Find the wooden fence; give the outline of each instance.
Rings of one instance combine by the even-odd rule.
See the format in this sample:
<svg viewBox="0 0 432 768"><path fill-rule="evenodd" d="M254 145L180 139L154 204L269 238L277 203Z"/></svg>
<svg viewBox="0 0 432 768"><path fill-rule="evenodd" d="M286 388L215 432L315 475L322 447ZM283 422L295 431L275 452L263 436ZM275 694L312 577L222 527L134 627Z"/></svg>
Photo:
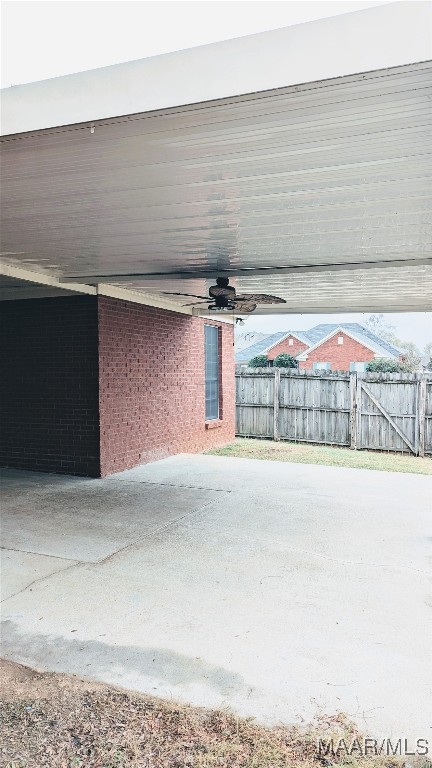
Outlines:
<svg viewBox="0 0 432 768"><path fill-rule="evenodd" d="M256 437L344 446L359 449L405 452L422 456L432 453L432 374L333 373L326 371L299 371L288 369L273 368L269 369L239 369L236 373L236 434L240 436Z"/></svg>

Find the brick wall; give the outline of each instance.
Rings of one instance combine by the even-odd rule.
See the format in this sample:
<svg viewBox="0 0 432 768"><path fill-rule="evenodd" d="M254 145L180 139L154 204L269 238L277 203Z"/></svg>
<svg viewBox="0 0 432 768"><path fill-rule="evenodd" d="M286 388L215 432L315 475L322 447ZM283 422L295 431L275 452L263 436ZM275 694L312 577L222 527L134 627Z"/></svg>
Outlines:
<svg viewBox="0 0 432 768"><path fill-rule="evenodd" d="M309 354L307 361L301 361L298 366L302 369L312 369L315 362L330 362L332 370L349 371L350 367L350 362L368 362L374 358L374 352L344 333L337 333ZM344 340L342 345L338 345L337 340L340 335Z"/></svg>
<svg viewBox="0 0 432 768"><path fill-rule="evenodd" d="M205 417L204 339L204 319L99 296L99 341L101 464L102 476L149 461L158 459L180 452L195 452L228 442L234 438L235 408L233 336L233 326L225 323L213 323L220 327L221 387L221 419L218 427L206 430Z"/></svg>
<svg viewBox="0 0 432 768"><path fill-rule="evenodd" d="M101 476L176 453L198 451L228 442L234 438L235 412L233 326L108 298L77 296L0 302L2 344L0 404L2 425L0 449L0 463L10 467L82 475ZM221 407L219 422L205 423L204 334L205 321L218 326L221 365L220 382Z"/></svg>
<svg viewBox="0 0 432 768"><path fill-rule="evenodd" d="M292 355L294 357L306 350L308 345L294 337L287 337L287 338L283 340L272 348L267 354L267 359L273 361L278 354L285 353ZM292 338L293 343L290 347L289 343L289 339Z"/></svg>
<svg viewBox="0 0 432 768"><path fill-rule="evenodd" d="M65 297L0 302L1 363L0 406L1 413L0 460L3 465L17 468L95 476L99 475L98 380L97 355L97 297L71 296Z"/></svg>

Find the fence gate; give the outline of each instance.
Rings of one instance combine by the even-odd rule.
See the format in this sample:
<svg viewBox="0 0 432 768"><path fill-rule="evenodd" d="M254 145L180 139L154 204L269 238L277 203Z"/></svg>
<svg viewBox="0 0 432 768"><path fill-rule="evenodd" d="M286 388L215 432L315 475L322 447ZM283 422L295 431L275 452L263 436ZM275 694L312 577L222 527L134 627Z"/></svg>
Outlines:
<svg viewBox="0 0 432 768"><path fill-rule="evenodd" d="M236 391L237 435L345 446L353 448L402 452L423 456L432 453L432 374L336 373L272 369L240 369L236 374Z"/></svg>
<svg viewBox="0 0 432 768"><path fill-rule="evenodd" d="M420 382L418 378L408 375L394 374L385 378L381 377L374 378L369 374L366 378L358 374L357 381L356 403L357 409L355 447L361 449L389 450L419 454L419 398Z"/></svg>

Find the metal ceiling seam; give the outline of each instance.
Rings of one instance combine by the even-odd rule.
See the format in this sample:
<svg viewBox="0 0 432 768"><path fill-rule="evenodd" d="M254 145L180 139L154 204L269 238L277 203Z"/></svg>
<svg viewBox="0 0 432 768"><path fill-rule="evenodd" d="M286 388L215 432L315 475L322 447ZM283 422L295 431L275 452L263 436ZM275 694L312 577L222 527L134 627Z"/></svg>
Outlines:
<svg viewBox="0 0 432 768"><path fill-rule="evenodd" d="M413 125L394 126L385 124L378 130L373 130L374 123L376 123L375 117L372 121L371 115L365 119L366 125L371 125L361 132L358 129L360 124L357 120L355 124L356 130L350 134L345 132L352 128L351 121L343 121L343 125L339 119L336 124L338 130L344 129L345 133L336 135L328 130L332 125L327 127L328 135L323 137L312 137L305 142L302 134L300 138L294 145L301 147L305 145L315 146L319 149L320 145L324 144L330 141L341 140L348 142L352 139L356 140L365 138L369 135L376 135L414 130L418 131L420 129L430 127L430 121L425 118L424 111L426 116L430 116L430 107L428 103L427 105L416 113L416 123ZM93 148L95 153L95 157L100 157L102 150L101 142L96 143L93 139L84 145L82 144L76 146L71 156L81 157L83 148L88 152L89 148ZM142 141L143 137L151 138L151 134L140 134L131 136L125 135L121 137L115 137L114 141L118 145L121 140L130 144ZM277 131L272 129L271 136L275 133L282 133L283 129L287 133L299 130L298 124L292 121L277 127ZM64 148L67 144L63 143L61 145L53 144L50 148L54 158L64 153ZM18 151L22 152L22 145L3 148L6 157ZM263 149L270 149L284 146L284 142L275 142L275 140L270 138L271 144L266 144ZM215 155L215 151L211 154L203 154L203 145L201 142L200 147L201 153L200 157L210 157ZM255 131L254 135L266 136L261 128L261 131ZM395 115L400 119L401 115L399 107ZM112 143L113 139L110 137L103 141ZM176 149L180 146L180 142L175 142ZM250 129L245 136L252 136ZM154 154L154 143L151 150ZM29 152L33 148L28 145ZM212 139L215 145L214 134ZM171 142L170 149L174 146ZM243 150L236 150L239 153ZM215 143L220 145L220 141ZM163 146L161 143L161 152ZM150 145L147 150L150 151ZM418 120L422 120L421 124ZM223 156L223 152L219 152Z"/></svg>
<svg viewBox="0 0 432 768"><path fill-rule="evenodd" d="M411 126L405 129L399 128L376 131L368 131L348 138L336 136L331 138L324 138L316 142L310 141L302 143L296 143L292 149L278 152L278 148L286 146L285 142L270 145L259 149L259 154L251 155L250 149L246 149L202 155L197 157L185 157L149 163L139 162L134 164L132 155L136 150L130 150L131 154L129 164L125 163L124 154L119 154L118 163L110 159L109 169L124 168L145 168L150 171L154 169L180 167L189 170L221 166L235 163L240 164L269 161L280 158L308 157L324 152L334 151L335 155L349 152L361 147L371 140L385 144L387 148L393 143L397 146L401 138L400 134L413 135L415 139L404 143L406 148L413 148L420 144L423 138L423 131L427 134L430 123L417 126ZM88 171L92 169L91 161L94 157L86 152L85 156L77 149L76 155L69 155L68 161L64 161L63 165L59 165L57 158L64 157L64 151L53 152L50 161L55 168L59 175L63 168L69 168L72 161L78 173L80 164ZM16 172L9 174L4 171L2 175L5 180L16 178ZM35 175L21 172L19 178L30 178ZM94 155L95 167L100 163L100 155ZM399 135L390 138L388 134L398 131ZM46 168L46 162L41 159L40 168ZM371 147L370 152L379 151Z"/></svg>
<svg viewBox="0 0 432 768"><path fill-rule="evenodd" d="M371 138L384 141L390 134L390 139L397 141L400 134L417 137L430 130L432 122L432 116L427 120L422 116L422 123L418 118L415 123L401 127L397 126L383 126L377 130L367 129L360 132L357 130L350 134L345 133L337 134L330 132L327 136L304 139L303 134L286 149L286 140L274 140L258 148L259 153L266 153L264 157L279 154L287 157L326 150L339 146L341 142L344 148L348 149L364 142ZM250 148L240 149L236 148L231 151L218 150L189 153L175 160L166 160L148 163L149 167L189 162L198 162L203 165L206 159L230 158L234 155L239 157L240 161L247 158ZM102 158L106 159L106 155L100 145L95 146L93 141L83 145L82 143L69 151L70 162L80 159L82 163L90 161L94 158L97 162ZM53 164L57 164L58 158L64 157L65 144L60 146L54 145L50 148L50 158ZM133 145L142 142L142 136L122 137L126 145ZM115 147L115 155L124 160L125 155L124 148ZM15 147L11 150L6 150L5 157L20 150L22 155L22 148ZM41 152L40 166L46 165L45 153ZM136 153L138 147L132 146L129 152L132 156ZM291 125L286 125L287 131L295 128ZM160 154L165 149L161 145ZM117 146L120 139L115 139ZM338 123L339 131L342 126ZM82 155L85 150L85 159ZM150 147L145 148L150 152ZM152 146L152 154L155 154Z"/></svg>
<svg viewBox="0 0 432 768"><path fill-rule="evenodd" d="M390 184L397 186L400 181L420 183L418 182L430 183L432 177L423 175L404 179L398 178L390 180L370 181L359 184L344 185L333 187L308 188L304 189L255 195L249 195L234 198L241 203L267 200L271 201L276 198L282 201L287 197L302 198L306 196L315 197L313 196L328 194L329 192L343 194L349 191L356 191L365 187L379 187L386 186ZM195 199L197 200L169 202L159 202L152 204L145 204L144 208L149 211L154 208L170 208L199 206L208 205L208 200L204 199ZM359 203L369 204L369 200L360 200L357 198L349 203L351 205ZM125 190L115 190L115 194L125 194ZM215 204L219 203L224 206L226 200L214 201ZM394 198L389 199L404 200L399 194ZM206 216L219 215L217 211L215 214L205 213ZM429 199L430 195L423 195L424 198ZM310 207L314 207L316 203L312 202ZM32 209L34 209L34 202L31 203ZM135 206L142 210L143 206ZM53 210L52 204L51 202L49 207ZM56 194L57 199L60 194ZM386 200L390 198L382 198Z"/></svg>
<svg viewBox="0 0 432 768"><path fill-rule="evenodd" d="M322 80L311 83L280 87L269 91L262 91L203 102L198 102L177 107L166 108L161 110L152 110L147 112L121 116L110 119L99 119L85 121L81 123L61 126L54 128L47 128L15 134L9 134L0 138L0 142L6 142L22 140L29 136L57 134L66 133L74 131L84 130L92 125L100 127L120 122L129 122L135 120L148 119L169 114L180 114L201 109L208 109L213 107L248 101L254 101L265 98L269 98L281 91L298 94L302 92L303 87L309 90L330 87L342 81L346 84L357 81L362 82L372 81L381 77L397 76L398 72L417 72L422 65L426 67L432 65L429 59L409 65L403 65L399 67L392 67L380 70L373 70L356 74ZM414 67L414 69L406 69L406 67Z"/></svg>
<svg viewBox="0 0 432 768"><path fill-rule="evenodd" d="M247 277L257 275L264 277L268 274L299 274L309 272L332 272L348 270L379 268L418 266L424 265L432 267L432 255L430 258L418 259L409 259L370 261L318 264L309 266L301 265L286 265L267 267L239 267L219 268L219 274ZM156 280L165 278L178 279L205 278L214 276L214 269L204 269L198 271L188 270L160 273L120 273L108 275L113 282L125 279L131 280L135 279ZM74 281L86 280L90 284L94 282L103 282L103 278L108 278L106 274L88 275L65 275L60 279L60 283Z"/></svg>
<svg viewBox="0 0 432 768"><path fill-rule="evenodd" d="M197 187L222 186L260 181L271 183L276 179L301 177L310 174L336 173L345 171L370 168L375 169L395 162L398 163L410 161L413 167L425 158L432 158L432 152L424 152L420 153L397 155L393 157L363 161L346 162L335 164L325 164L324 158L321 165L313 165L307 168L303 167L275 172L263 173L249 173L231 178L225 178L190 180L181 180L169 183L149 184L142 186L129 187L128 191L135 191L142 188L146 190L171 189L185 187L192 189ZM107 174L103 174L98 178L92 178L92 183L95 184L105 178ZM46 183L52 185L52 178L47 176ZM31 177L23 177L22 182ZM40 179L38 183L39 188L44 185L39 185ZM33 178L38 178L36 173Z"/></svg>

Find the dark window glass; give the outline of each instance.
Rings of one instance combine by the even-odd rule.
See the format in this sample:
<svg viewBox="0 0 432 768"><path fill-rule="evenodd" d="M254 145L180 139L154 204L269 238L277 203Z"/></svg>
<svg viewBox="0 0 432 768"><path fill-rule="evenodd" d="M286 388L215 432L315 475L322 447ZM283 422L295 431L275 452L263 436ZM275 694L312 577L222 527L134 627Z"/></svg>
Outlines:
<svg viewBox="0 0 432 768"><path fill-rule="evenodd" d="M217 326L205 325L205 416L206 420L218 419L219 415L219 350L218 348L219 330Z"/></svg>

